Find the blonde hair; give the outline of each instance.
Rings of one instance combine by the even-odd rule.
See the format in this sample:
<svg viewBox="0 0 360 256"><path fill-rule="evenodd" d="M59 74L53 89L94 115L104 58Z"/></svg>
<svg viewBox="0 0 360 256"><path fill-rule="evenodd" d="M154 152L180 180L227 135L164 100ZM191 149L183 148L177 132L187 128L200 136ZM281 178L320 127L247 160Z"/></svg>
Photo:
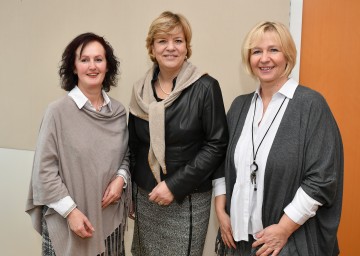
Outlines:
<svg viewBox="0 0 360 256"><path fill-rule="evenodd" d="M245 69L251 76L256 77L252 70L250 63L251 49L253 49L258 41L263 38L266 32L273 32L276 39L280 45L281 50L284 54L287 61L286 67L282 76L288 77L295 65L296 61L296 55L297 53L294 41L288 29L283 24L278 22L273 22L265 21L257 24L247 35L244 41L242 48L242 61L244 65Z"/></svg>
<svg viewBox="0 0 360 256"><path fill-rule="evenodd" d="M155 57L152 53L152 48L154 41L157 37L161 35L168 34L176 28L180 28L183 32L185 37L187 52L186 58L190 58L192 53L191 47L191 43L192 33L190 25L188 21L184 16L180 14L176 14L169 11L165 11L151 23L146 40L146 47L151 60L155 63L157 62Z"/></svg>

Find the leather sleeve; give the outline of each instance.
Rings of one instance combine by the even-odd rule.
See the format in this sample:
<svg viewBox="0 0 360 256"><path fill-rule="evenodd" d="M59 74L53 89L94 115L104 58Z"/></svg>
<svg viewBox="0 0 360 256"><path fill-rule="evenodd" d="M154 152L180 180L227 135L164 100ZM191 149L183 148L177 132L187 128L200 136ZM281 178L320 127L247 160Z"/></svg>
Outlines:
<svg viewBox="0 0 360 256"><path fill-rule="evenodd" d="M223 161L225 156L228 140L228 134L225 110L220 87L218 83L215 79L208 79L204 78L204 80L206 90L203 91L203 99L200 113L202 122L202 127L204 135L204 141L202 146L197 153L187 164L183 166L175 173L171 177L166 178L165 182L177 201L181 202L187 195L195 191L197 187L207 180L211 180L213 174ZM192 98L191 100L194 101L200 100Z"/></svg>

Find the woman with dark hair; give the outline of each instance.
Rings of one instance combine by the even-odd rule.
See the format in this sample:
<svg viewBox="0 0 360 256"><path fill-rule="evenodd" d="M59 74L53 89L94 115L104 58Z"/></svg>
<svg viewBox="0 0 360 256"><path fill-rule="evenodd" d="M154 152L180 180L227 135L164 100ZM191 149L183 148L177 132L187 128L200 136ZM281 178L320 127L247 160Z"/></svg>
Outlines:
<svg viewBox="0 0 360 256"><path fill-rule="evenodd" d="M226 193L216 196L215 202L220 228L217 244L217 254L223 256L275 255L288 256L334 256L339 254L337 239L337 231L340 220L342 200L343 176L343 150L341 137L337 124L325 99L317 92L300 84L289 76L296 62L296 51L295 44L287 27L280 23L266 21L258 24L250 31L244 41L242 52L242 60L247 72L259 81L259 85L255 92L237 97L233 102L228 112L229 142L225 162L221 169L226 181Z"/></svg>
<svg viewBox="0 0 360 256"><path fill-rule="evenodd" d="M153 65L139 81L134 85L132 98L130 104L129 127L131 159L131 172L134 183L135 224L132 251L133 255L159 256L181 255L202 256L209 219L212 194L212 183L215 171L224 159L228 139L225 112L219 82L187 61L191 55L191 31L189 23L183 15L164 11L150 26L146 42L146 46Z"/></svg>
<svg viewBox="0 0 360 256"><path fill-rule="evenodd" d="M129 170L128 135L126 120L126 111L121 103L111 98L106 94L112 86L116 86L119 63L110 45L104 38L92 33L84 33L72 40L66 48L62 56L62 61L59 72L63 89L69 91L68 95L49 105L42 121L35 153L32 176L26 208L26 212L32 217L34 228L43 236L42 255L77 255L81 256L96 255L124 255L123 236L131 198L131 186Z"/></svg>
<svg viewBox="0 0 360 256"><path fill-rule="evenodd" d="M70 91L78 84L79 78L75 71L75 63L77 55L77 50L79 50L80 57L83 52L84 48L90 43L94 42L98 42L103 48L105 52L106 68L107 71L103 80L102 84L102 88L105 92L109 92L111 86L116 86L118 71L119 63L115 55L112 47L104 38L92 33L84 33L75 38L66 48L62 56L62 61L61 65L59 69L59 74L62 80L62 88L67 91Z"/></svg>

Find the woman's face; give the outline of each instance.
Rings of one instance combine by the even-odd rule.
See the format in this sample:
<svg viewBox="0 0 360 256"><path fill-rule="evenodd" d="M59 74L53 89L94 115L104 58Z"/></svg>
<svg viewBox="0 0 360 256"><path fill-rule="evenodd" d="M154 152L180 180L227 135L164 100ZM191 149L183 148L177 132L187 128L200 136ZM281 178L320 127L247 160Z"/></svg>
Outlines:
<svg viewBox="0 0 360 256"><path fill-rule="evenodd" d="M170 33L155 38L154 42L152 46L152 53L156 59L159 65L161 71L167 71L173 73L179 72L184 62L186 57L187 51L185 36L182 29L178 27L173 29Z"/></svg>
<svg viewBox="0 0 360 256"><path fill-rule="evenodd" d="M261 38L259 40L251 50L250 55L250 65L253 72L256 77L260 80L260 84L263 85L269 84L270 85L282 85L286 82L287 78L286 76L283 76L287 63L286 57L285 56L274 32L268 31L270 32L265 32L264 36Z"/></svg>
<svg viewBox="0 0 360 256"><path fill-rule="evenodd" d="M84 48L80 57L80 53L81 47L80 45L76 51L75 68L74 72L76 72L78 77L78 87L81 88L91 89L94 88L101 88L107 71L107 63L105 55L105 50L103 46L97 41L93 41L88 43Z"/></svg>

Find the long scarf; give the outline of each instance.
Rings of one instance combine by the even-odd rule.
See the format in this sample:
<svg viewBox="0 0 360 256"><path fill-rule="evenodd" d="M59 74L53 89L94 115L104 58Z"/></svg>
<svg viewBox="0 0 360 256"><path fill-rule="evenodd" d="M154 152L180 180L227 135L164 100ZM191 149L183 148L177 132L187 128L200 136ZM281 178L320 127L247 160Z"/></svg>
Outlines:
<svg viewBox="0 0 360 256"><path fill-rule="evenodd" d="M181 94L183 90L190 86L201 77L205 73L198 71L200 70L189 62L184 62L184 63L177 77L175 89L170 94L167 98L159 102L155 99L151 83L156 65L149 69L143 78L134 84L133 91L130 103L130 113L140 118L149 122L150 138L150 145L148 157L149 166L157 182L161 182L160 173L161 169L165 175L167 173L165 161L165 109L170 106Z"/></svg>

